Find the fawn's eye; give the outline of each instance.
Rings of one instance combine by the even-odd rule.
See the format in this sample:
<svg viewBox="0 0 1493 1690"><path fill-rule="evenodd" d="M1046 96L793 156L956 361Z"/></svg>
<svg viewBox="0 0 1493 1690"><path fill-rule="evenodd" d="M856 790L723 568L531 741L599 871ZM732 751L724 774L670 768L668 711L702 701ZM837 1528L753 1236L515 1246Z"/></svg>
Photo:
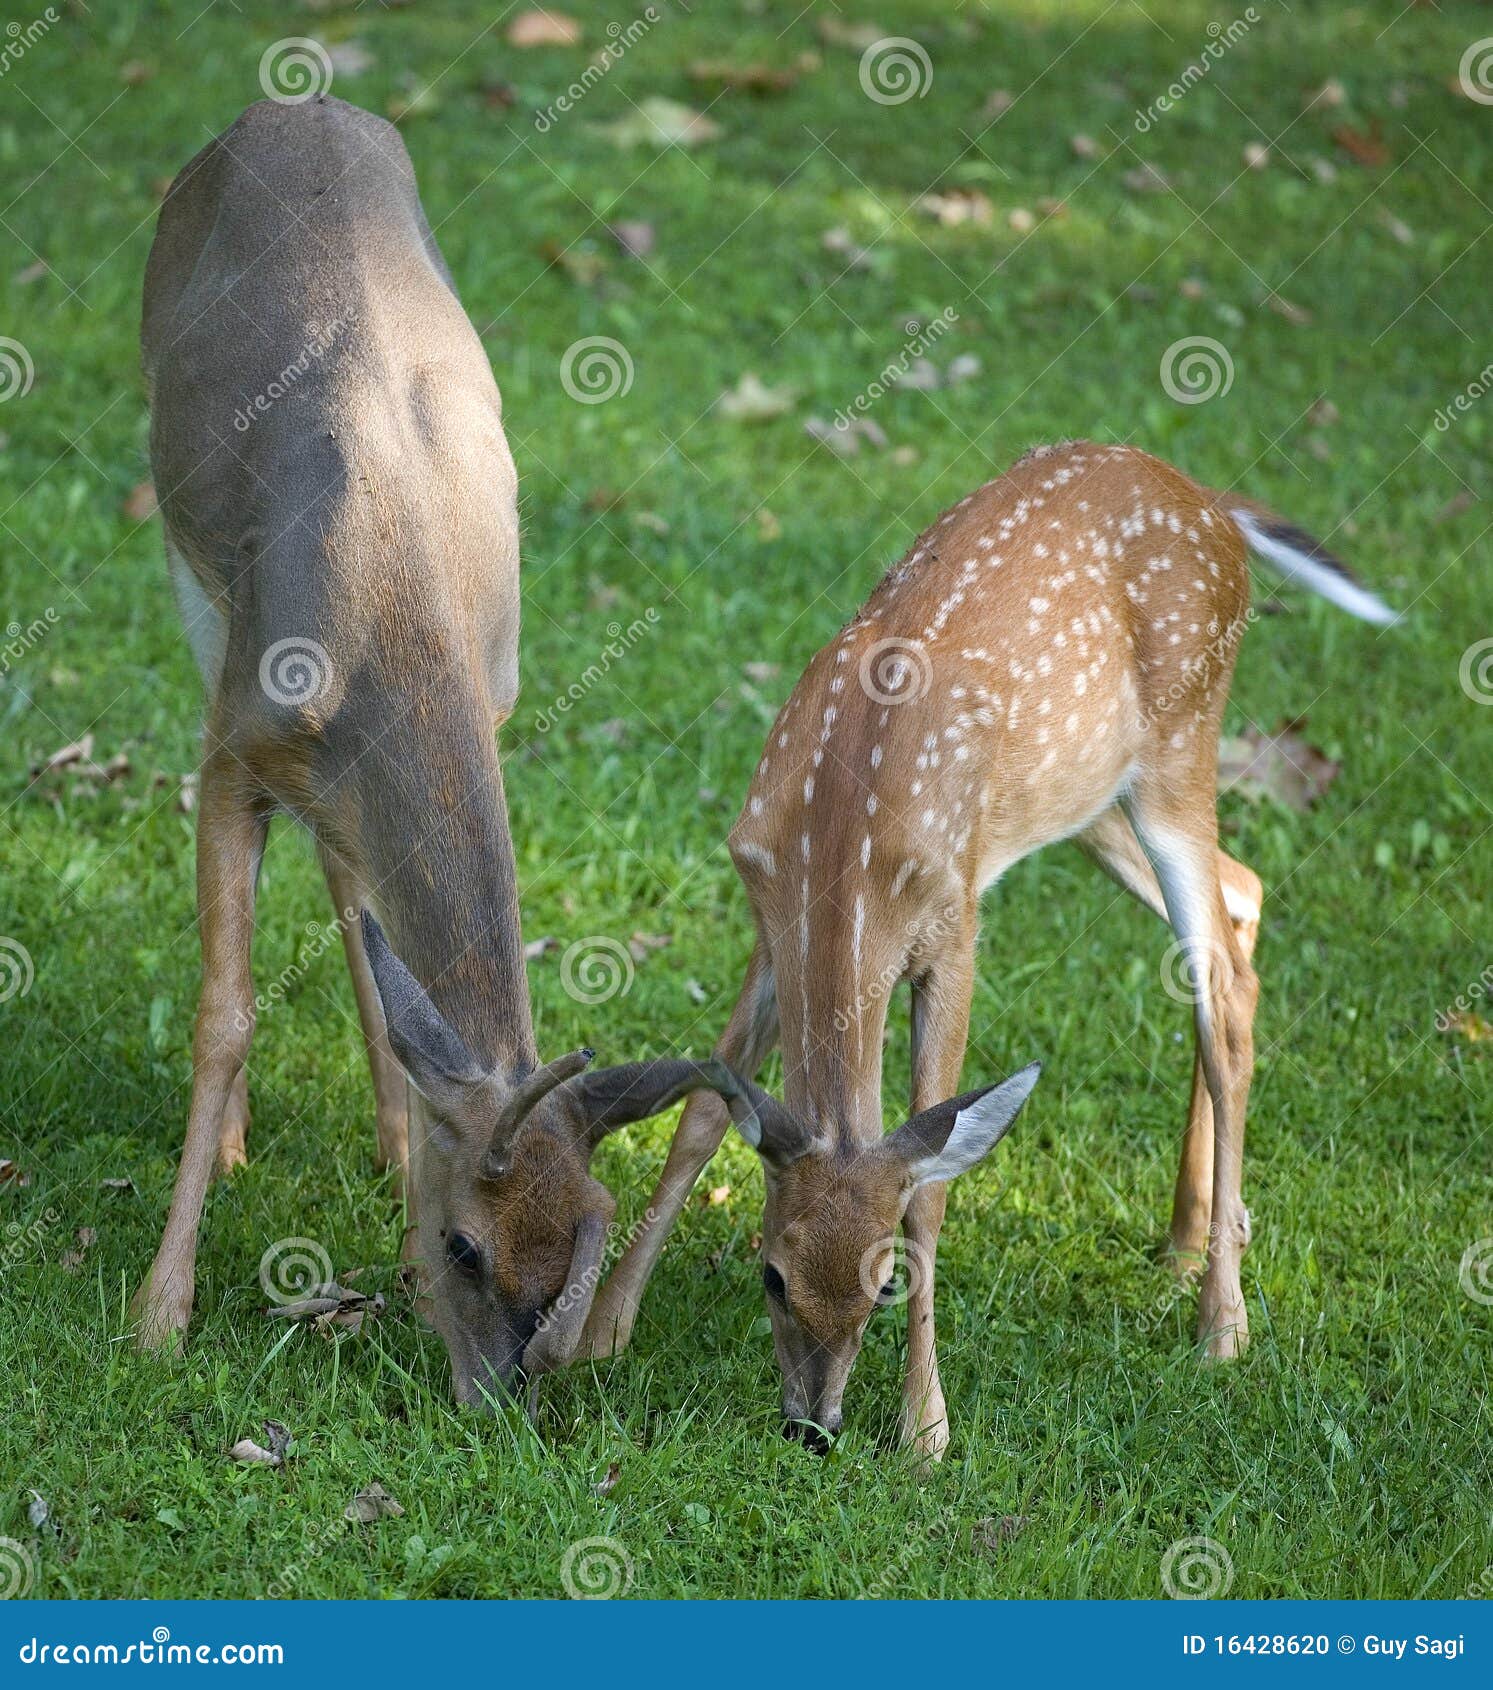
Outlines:
<svg viewBox="0 0 1493 1690"><path fill-rule="evenodd" d="M449 1238L446 1252L448 1261L455 1270L471 1278L476 1278L480 1272L482 1263L481 1251L475 1242L465 1235L456 1232Z"/></svg>
<svg viewBox="0 0 1493 1690"><path fill-rule="evenodd" d="M786 1286L781 1274L774 1266L768 1265L763 1269L763 1284L767 1295L782 1306L786 1306Z"/></svg>

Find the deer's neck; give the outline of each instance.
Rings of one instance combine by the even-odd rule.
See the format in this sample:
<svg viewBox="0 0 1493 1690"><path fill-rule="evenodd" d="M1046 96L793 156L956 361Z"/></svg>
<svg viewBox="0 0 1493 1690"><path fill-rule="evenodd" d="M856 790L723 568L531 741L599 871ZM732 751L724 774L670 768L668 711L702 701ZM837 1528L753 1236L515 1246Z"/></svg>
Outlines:
<svg viewBox="0 0 1493 1690"><path fill-rule="evenodd" d="M400 721L371 732L342 782L367 887L393 945L471 1052L488 1067L525 1071L537 1062L526 981L513 850L490 710L481 696L465 696L455 686L445 699L427 694L408 703Z"/></svg>

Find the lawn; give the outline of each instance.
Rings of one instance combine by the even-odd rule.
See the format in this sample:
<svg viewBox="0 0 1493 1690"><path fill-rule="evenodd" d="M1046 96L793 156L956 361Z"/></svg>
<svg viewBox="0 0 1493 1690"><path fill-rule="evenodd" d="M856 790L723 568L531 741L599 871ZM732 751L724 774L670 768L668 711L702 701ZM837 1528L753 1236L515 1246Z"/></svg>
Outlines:
<svg viewBox="0 0 1493 1690"><path fill-rule="evenodd" d="M1493 1444L1488 1435L1493 1229L1486 1007L1493 684L1472 646L1490 639L1488 233L1493 106L1463 56L1491 27L1485 6L1167 3L744 0L630 13L570 0L581 43L516 49L496 7L59 5L0 80L4 337L19 343L0 413L0 724L0 1538L41 1596L559 1595L569 1546L603 1537L631 1595L1152 1596L1189 1537L1232 1596L1460 1596L1493 1565ZM308 841L277 823L264 871L255 972L274 995L252 1053L250 1165L209 1196L190 1346L175 1362L135 1354L126 1304L157 1243L184 1126L198 961L186 778L194 762L201 694L138 485L149 476L137 342L140 281L161 183L258 93L265 49L303 30L335 50L335 93L401 118L429 214L502 387L525 521L523 698L503 738L527 938L558 941L529 965L541 1048L594 1044L605 1060L709 1050L735 994L751 925L723 843L773 713L801 669L927 521L1034 442L1078 435L1140 443L1213 485L1241 487L1327 538L1407 616L1382 632L1284 588L1245 640L1228 730L1289 721L1340 770L1311 808L1230 793L1220 803L1226 842L1267 887L1245 1196L1256 1227L1244 1270L1254 1344L1238 1366L1205 1370L1192 1348L1192 1306L1157 1264L1191 1073L1186 1010L1162 988L1166 933L1065 845L1017 867L988 901L966 1084L1041 1056L1047 1077L1006 1146L951 1189L938 1306L953 1445L930 1471L895 1449L901 1315L878 1319L846 1396L846 1429L827 1459L783 1440L756 1256L762 1181L752 1152L728 1141L665 1254L628 1354L545 1382L537 1424L456 1410L441 1347L398 1290L399 1209L373 1165L373 1106L352 997ZM390 1302L382 1317L332 1339L264 1320L260 1257L282 1238L308 1237ZM618 1133L596 1159L625 1224L644 1210L673 1117ZM567 993L561 959L575 942L638 936L623 988L593 1006ZM864 40L909 36L932 71L923 94L889 105L862 88ZM560 378L568 347L598 335L626 349L631 385L601 403L577 402ZM716 131L658 148L627 135L659 97L702 111ZM1168 349L1194 335L1215 341L1212 398L1167 391ZM235 1464L225 1452L273 1418L295 1438L283 1470ZM806 433L874 388L854 457ZM906 1094L907 1031L900 997L888 1060L887 1123ZM354 1526L342 1510L376 1480L405 1513ZM939 385L877 381L919 336ZM87 734L100 772L30 770ZM769 391L756 420L715 408L750 374ZM607 229L648 225L641 259Z"/></svg>

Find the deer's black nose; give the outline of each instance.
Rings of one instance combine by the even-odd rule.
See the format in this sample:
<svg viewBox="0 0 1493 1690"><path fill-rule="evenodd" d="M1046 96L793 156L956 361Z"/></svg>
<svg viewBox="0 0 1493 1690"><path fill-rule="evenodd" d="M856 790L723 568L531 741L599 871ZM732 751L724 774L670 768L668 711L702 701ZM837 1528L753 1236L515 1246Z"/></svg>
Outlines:
<svg viewBox="0 0 1493 1690"><path fill-rule="evenodd" d="M790 1439L802 1442L812 1453L823 1456L832 1448L833 1436L840 1430L841 1417L837 1415L824 1427L812 1422L803 1420L786 1420L783 1425L783 1434Z"/></svg>

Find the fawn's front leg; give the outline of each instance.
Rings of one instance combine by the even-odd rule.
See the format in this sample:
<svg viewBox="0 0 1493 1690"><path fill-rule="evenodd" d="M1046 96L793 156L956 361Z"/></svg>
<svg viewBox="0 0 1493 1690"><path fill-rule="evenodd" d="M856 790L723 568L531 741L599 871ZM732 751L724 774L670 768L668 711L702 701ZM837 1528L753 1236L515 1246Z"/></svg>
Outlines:
<svg viewBox="0 0 1493 1690"><path fill-rule="evenodd" d="M941 1459L949 1440L945 1401L938 1370L934 1305L936 1251L946 1204L947 1184L933 1183L914 1190L902 1219L910 1294L908 1302L908 1350L900 1425L901 1439L934 1459ZM973 981L973 922L948 944L932 970L912 982L912 1113L917 1113L957 1093L967 1037Z"/></svg>
<svg viewBox="0 0 1493 1690"><path fill-rule="evenodd" d="M641 1221L634 1230L626 1250L595 1299L582 1336L580 1353L599 1358L620 1354L628 1344L646 1286L667 1239L699 1175L718 1148L731 1122L725 1103L714 1093L700 1090L690 1097L672 1140L662 1175ZM755 1076L777 1039L777 1019L772 969L764 946L759 943L753 953L737 1003L713 1054L746 1077Z"/></svg>

